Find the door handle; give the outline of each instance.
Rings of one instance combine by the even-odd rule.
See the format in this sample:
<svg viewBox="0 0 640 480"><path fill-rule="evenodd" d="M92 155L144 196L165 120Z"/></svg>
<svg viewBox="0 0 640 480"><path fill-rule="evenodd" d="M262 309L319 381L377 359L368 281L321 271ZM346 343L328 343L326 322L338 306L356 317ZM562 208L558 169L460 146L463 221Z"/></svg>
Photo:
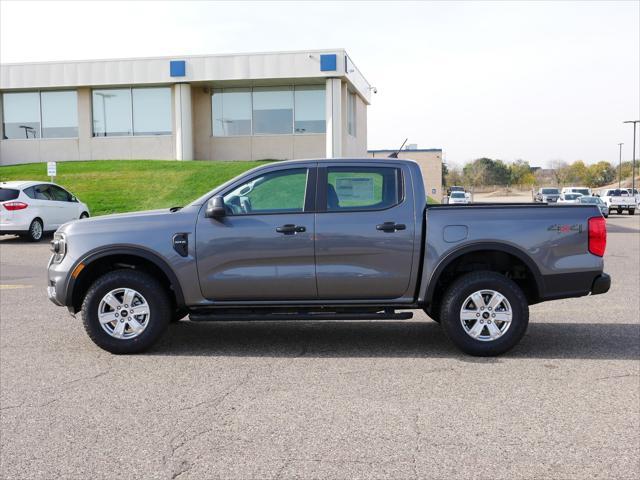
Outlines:
<svg viewBox="0 0 640 480"><path fill-rule="evenodd" d="M405 230L407 225L403 224L397 224L394 222L384 222L384 223L376 225L376 229L380 231L382 231L390 233L400 230Z"/></svg>
<svg viewBox="0 0 640 480"><path fill-rule="evenodd" d="M306 231L306 227L302 226L298 226L293 224L286 224L276 228L277 233L289 234L302 233Z"/></svg>

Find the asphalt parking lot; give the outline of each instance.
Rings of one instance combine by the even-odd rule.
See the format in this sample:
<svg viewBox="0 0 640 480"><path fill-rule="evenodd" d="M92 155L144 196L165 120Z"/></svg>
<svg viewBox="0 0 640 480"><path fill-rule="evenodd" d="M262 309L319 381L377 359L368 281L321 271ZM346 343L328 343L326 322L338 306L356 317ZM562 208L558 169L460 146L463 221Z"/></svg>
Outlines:
<svg viewBox="0 0 640 480"><path fill-rule="evenodd" d="M188 479L339 478L530 479L639 478L640 465L640 216L610 216L606 269L613 277L612 291L605 295L552 302L531 307L531 323L526 337L512 352L499 358L479 359L460 354L446 339L439 326L422 314L406 322L352 322L194 323L186 321L171 325L164 340L146 355L113 356L97 348L85 334L80 322L46 300L44 272L49 255L48 243L30 244L8 236L0 241L0 479L77 479L126 478Z"/></svg>

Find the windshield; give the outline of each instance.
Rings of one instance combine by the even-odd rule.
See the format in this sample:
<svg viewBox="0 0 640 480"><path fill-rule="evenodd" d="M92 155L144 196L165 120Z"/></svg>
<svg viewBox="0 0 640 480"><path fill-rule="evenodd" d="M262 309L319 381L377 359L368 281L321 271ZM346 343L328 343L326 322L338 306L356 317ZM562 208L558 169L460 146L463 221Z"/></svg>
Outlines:
<svg viewBox="0 0 640 480"><path fill-rule="evenodd" d="M451 192L458 191L464 191L464 188L459 186L454 186L450 187L450 189Z"/></svg>
<svg viewBox="0 0 640 480"><path fill-rule="evenodd" d="M452 198L466 198L464 192L452 192L451 197Z"/></svg>
<svg viewBox="0 0 640 480"><path fill-rule="evenodd" d="M541 191L542 194L557 194L559 193L558 189L552 188L543 188Z"/></svg>
<svg viewBox="0 0 640 480"><path fill-rule="evenodd" d="M571 190L574 193L578 193L584 195L589 195L589 190L585 188L584 189L580 188L575 188Z"/></svg>
<svg viewBox="0 0 640 480"><path fill-rule="evenodd" d="M592 197L588 196L586 197L582 197L580 200L581 203L596 204L602 203L600 199L597 197Z"/></svg>
<svg viewBox="0 0 640 480"><path fill-rule="evenodd" d="M565 194L564 198L567 200L574 200L582 195L580 194Z"/></svg>

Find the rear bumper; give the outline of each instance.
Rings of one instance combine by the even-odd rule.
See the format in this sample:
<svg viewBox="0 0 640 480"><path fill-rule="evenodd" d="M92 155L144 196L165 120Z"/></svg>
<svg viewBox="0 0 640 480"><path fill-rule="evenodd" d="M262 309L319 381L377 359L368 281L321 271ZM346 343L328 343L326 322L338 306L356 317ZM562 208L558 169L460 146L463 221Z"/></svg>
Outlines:
<svg viewBox="0 0 640 480"><path fill-rule="evenodd" d="M611 278L607 273L602 273L595 278L592 285L591 290L591 295L596 295L605 293L609 291L611 284Z"/></svg>

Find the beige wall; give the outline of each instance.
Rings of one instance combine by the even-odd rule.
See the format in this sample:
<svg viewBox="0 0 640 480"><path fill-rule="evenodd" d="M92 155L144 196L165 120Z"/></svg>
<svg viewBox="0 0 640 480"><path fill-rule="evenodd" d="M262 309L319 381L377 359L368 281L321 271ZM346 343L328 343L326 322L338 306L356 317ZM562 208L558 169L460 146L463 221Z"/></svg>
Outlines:
<svg viewBox="0 0 640 480"><path fill-rule="evenodd" d="M435 200L440 202L443 196L442 183L442 150L425 151L415 150L403 150L398 154L398 158L405 159L410 159L416 161L420 166L422 172L426 193ZM386 157L393 151L390 150L386 151L368 151L367 157L374 158ZM435 188L435 194L433 191Z"/></svg>
<svg viewBox="0 0 640 480"><path fill-rule="evenodd" d="M344 157L362 157L366 155L367 141L367 119L366 110L367 106L360 96L356 94L356 135L353 136L348 133L348 98L349 90L343 81L342 88L342 114L343 144L342 151Z"/></svg>

